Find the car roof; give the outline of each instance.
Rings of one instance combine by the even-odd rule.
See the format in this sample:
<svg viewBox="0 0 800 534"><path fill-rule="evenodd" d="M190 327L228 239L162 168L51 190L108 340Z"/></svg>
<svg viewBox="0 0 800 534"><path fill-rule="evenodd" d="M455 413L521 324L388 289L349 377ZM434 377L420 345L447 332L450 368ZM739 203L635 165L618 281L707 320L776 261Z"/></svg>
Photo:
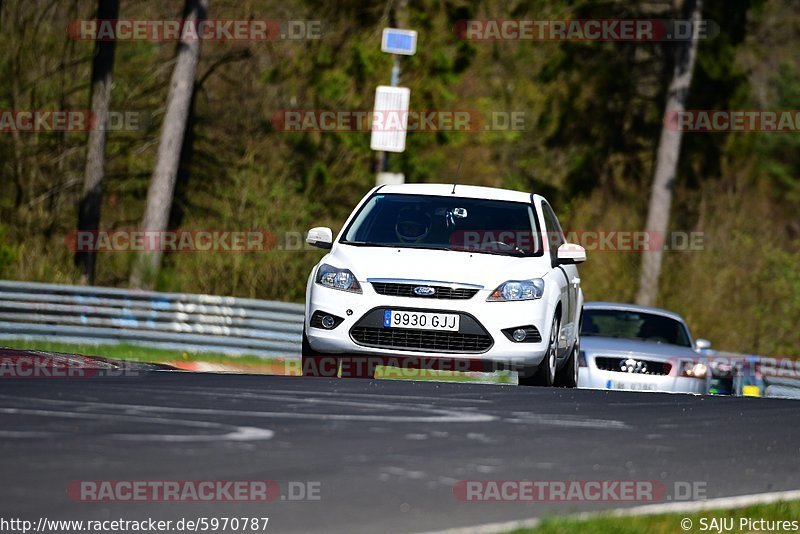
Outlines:
<svg viewBox="0 0 800 534"><path fill-rule="evenodd" d="M469 185L455 185L455 194L453 184L415 183L413 184L406 184L386 185L378 189L378 193L395 194L408 194L438 196L449 196L453 194L457 197L490 199L506 201L530 203L531 199L531 193L497 188Z"/></svg>
<svg viewBox="0 0 800 534"><path fill-rule="evenodd" d="M677 313L663 309L654 307L642 306L633 304L612 302L586 302L584 305L584 310L607 310L628 311L655 314L671 318L685 323L684 319Z"/></svg>

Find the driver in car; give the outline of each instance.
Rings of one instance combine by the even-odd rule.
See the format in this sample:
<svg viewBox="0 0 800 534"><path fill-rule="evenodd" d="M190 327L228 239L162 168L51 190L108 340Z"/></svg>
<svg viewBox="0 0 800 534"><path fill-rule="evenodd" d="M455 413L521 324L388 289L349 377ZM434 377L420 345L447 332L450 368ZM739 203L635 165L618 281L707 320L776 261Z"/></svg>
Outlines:
<svg viewBox="0 0 800 534"><path fill-rule="evenodd" d="M395 232L401 243L421 243L428 235L431 229L432 222L430 215L414 207L405 207L400 210L397 218L395 228Z"/></svg>

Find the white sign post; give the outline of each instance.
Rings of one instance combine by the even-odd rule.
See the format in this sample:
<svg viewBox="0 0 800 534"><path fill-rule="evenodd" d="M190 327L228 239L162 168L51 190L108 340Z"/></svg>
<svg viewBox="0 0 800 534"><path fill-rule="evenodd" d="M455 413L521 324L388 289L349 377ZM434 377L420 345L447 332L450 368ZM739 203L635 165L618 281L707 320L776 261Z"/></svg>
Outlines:
<svg viewBox="0 0 800 534"><path fill-rule="evenodd" d="M410 89L399 86L400 68L400 55L410 56L415 54L417 42L417 31L392 28L385 28L382 33L381 50L394 55L390 86L380 86L376 89L370 148L376 151L377 183L404 183L403 173L386 173L388 152L399 153L405 151L410 95Z"/></svg>
<svg viewBox="0 0 800 534"><path fill-rule="evenodd" d="M370 148L376 150L399 153L405 150L406 135L407 131L410 96L410 89L402 87L380 86L375 91L375 104L372 119Z"/></svg>

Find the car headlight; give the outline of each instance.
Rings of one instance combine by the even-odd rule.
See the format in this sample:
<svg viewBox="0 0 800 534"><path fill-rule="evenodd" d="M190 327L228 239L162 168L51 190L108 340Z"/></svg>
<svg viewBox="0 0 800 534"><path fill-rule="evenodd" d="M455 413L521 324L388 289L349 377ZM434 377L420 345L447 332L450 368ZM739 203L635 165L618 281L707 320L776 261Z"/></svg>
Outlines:
<svg viewBox="0 0 800 534"><path fill-rule="evenodd" d="M519 281L513 280L505 282L492 292L487 301L493 302L515 301L530 300L542 298L544 290L544 280L540 278Z"/></svg>
<svg viewBox="0 0 800 534"><path fill-rule="evenodd" d="M322 264L318 269L316 277L316 283L329 288L357 293L362 293L361 288L353 273L349 270L336 268L326 264Z"/></svg>
<svg viewBox="0 0 800 534"><path fill-rule="evenodd" d="M708 367L702 362L687 361L682 362L680 376L688 377L693 378L705 379L708 371Z"/></svg>

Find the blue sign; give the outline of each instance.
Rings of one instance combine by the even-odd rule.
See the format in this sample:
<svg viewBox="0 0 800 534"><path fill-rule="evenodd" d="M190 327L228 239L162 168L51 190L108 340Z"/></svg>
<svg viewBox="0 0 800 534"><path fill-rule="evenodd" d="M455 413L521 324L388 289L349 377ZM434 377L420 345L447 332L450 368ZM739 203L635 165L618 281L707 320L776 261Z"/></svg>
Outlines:
<svg viewBox="0 0 800 534"><path fill-rule="evenodd" d="M384 28L382 36L382 41L381 50L388 53L404 55L414 55L416 50L417 32L412 30L406 30L391 28Z"/></svg>

